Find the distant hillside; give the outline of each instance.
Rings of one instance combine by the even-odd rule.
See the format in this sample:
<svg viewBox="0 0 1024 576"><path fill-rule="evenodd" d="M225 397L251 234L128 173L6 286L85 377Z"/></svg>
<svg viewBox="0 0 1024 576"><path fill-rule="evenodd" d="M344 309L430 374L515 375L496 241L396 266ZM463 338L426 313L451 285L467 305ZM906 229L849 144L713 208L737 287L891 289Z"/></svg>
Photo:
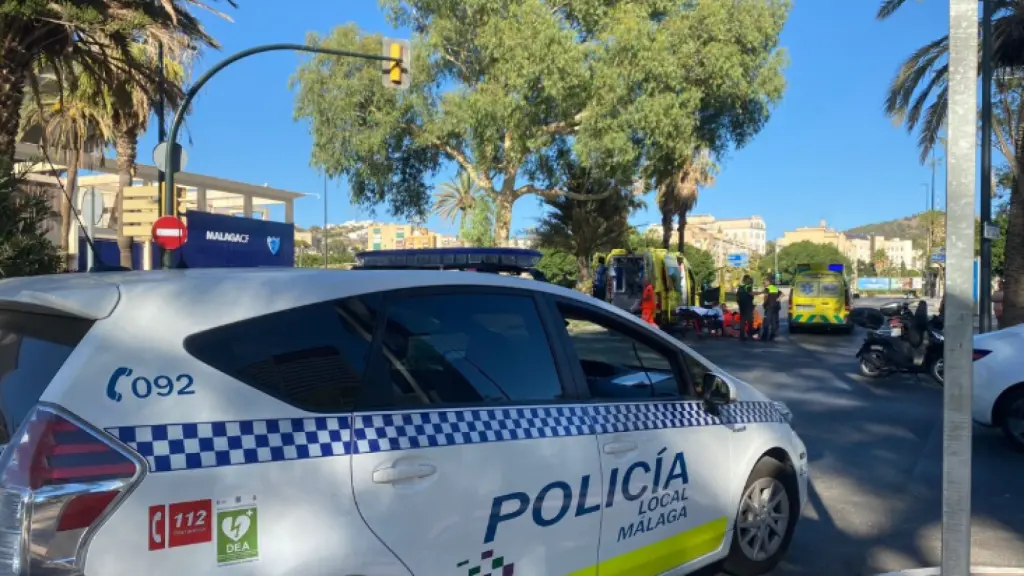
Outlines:
<svg viewBox="0 0 1024 576"><path fill-rule="evenodd" d="M924 214L922 213L900 219L864 225L846 230L845 234L874 235L889 238L911 239L915 246L923 245L927 238L927 226L923 218Z"/></svg>

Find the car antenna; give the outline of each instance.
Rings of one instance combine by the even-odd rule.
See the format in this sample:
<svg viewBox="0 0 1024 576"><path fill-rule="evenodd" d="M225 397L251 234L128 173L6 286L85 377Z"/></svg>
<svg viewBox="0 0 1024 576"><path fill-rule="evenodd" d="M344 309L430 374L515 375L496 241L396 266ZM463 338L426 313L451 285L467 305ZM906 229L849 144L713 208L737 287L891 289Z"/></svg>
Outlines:
<svg viewBox="0 0 1024 576"><path fill-rule="evenodd" d="M106 272L131 271L131 269L119 265L115 266L106 264L103 260L93 240L88 233L88 229L83 223L78 210L75 206L72 196L65 186L59 175L55 175L58 186L67 202L69 203L71 211L78 223L89 249L92 253L94 263L89 272ZM56 174L58 172L50 158L47 149L45 138L41 149L44 157L51 170Z"/></svg>

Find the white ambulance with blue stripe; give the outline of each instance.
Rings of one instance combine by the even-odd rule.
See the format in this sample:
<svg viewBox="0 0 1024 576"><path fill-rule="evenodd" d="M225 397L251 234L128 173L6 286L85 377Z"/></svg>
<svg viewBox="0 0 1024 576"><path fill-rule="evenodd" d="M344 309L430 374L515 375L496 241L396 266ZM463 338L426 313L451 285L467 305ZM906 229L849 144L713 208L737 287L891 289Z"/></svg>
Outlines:
<svg viewBox="0 0 1024 576"><path fill-rule="evenodd" d="M606 303L542 282L493 275L411 270L202 269L41 277L0 281L0 528L0 574L114 576L205 574L259 576L607 575L686 574L715 562L736 576L766 573L784 556L807 493L807 455L784 407L727 375L687 347Z"/></svg>

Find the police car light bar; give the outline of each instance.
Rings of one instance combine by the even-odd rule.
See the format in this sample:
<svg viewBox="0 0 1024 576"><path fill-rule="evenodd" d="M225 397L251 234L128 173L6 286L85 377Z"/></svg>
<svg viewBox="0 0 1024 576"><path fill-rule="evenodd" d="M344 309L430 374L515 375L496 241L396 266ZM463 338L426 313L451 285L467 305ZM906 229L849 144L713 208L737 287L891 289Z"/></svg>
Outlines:
<svg viewBox="0 0 1024 576"><path fill-rule="evenodd" d="M357 268L366 269L432 269L463 270L476 269L510 271L520 270L524 271L534 268L542 256L540 252L534 250L514 248L443 248L441 249L410 249L366 251L356 254Z"/></svg>

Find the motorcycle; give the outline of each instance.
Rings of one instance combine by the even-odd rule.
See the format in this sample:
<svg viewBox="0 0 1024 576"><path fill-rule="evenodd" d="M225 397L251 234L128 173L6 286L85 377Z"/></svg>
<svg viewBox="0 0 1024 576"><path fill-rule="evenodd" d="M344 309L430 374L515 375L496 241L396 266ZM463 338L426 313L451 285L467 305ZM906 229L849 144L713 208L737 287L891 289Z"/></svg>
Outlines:
<svg viewBox="0 0 1024 576"><path fill-rule="evenodd" d="M869 378L881 378L897 372L902 373L927 374L940 385L944 383L944 338L941 327L942 321L937 317L931 317L927 327L928 343L923 360L920 364L915 363L913 354L907 350L907 345L900 341L903 337L903 331L915 320L908 304L901 302L893 302L879 307L883 315L891 317L888 329L883 329L868 331L861 347L856 356L860 362L860 373Z"/></svg>

